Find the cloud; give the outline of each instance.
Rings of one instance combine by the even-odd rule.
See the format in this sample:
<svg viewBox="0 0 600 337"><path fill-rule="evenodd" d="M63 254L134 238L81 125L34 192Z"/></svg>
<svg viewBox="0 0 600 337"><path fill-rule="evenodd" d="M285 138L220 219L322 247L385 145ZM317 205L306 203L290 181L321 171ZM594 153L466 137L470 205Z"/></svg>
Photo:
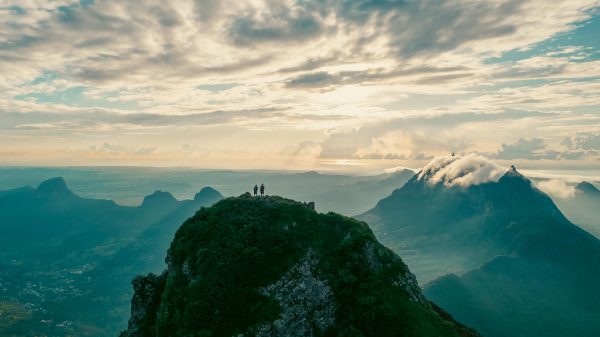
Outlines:
<svg viewBox="0 0 600 337"><path fill-rule="evenodd" d="M263 119L280 118L286 116L286 109L264 108L261 109L236 111L210 111L206 112L171 115L152 113L115 113L107 111L95 111L74 115L70 114L44 113L32 113L32 118L38 121L14 125L0 122L0 126L29 130L90 130L95 129L100 130L114 128L124 129L142 127L161 127L178 126L185 127L219 125L229 123L233 121L243 122L243 120L256 122ZM295 115L291 118L301 119L305 118L310 120L313 116L308 115ZM328 116L314 116L315 119L328 118ZM329 118L341 118L338 116L330 116ZM41 123L39 119L47 119Z"/></svg>
<svg viewBox="0 0 600 337"><path fill-rule="evenodd" d="M567 184L564 180L556 179L549 179L547 180L542 180L537 183L537 187L544 192L550 195L555 196L561 198L572 198L575 194L575 190L574 186Z"/></svg>
<svg viewBox="0 0 600 337"><path fill-rule="evenodd" d="M528 155L524 144L510 143L517 139L543 139L545 148L530 151L529 157L586 160L597 158L598 113L598 60L593 59L597 48L577 36L585 20L598 20L597 0L559 1L528 0L490 1L452 0L272 0L242 1L224 0L138 1L91 1L62 0L49 2L5 0L0 8L0 126L3 137L21 137L22 144L1 142L0 149L46 147L37 138L52 139L63 146L97 136L116 138L135 133L160 133L177 139L187 127L211 127L211 137L192 133L193 139L178 142L213 141L223 134L239 142L226 147L239 149L249 146L281 156L280 149L307 141L318 143L307 151L321 159L346 159L387 161L420 160L447 153L475 151L512 157ZM266 136L242 139L229 134L234 129L248 134L284 129L267 145ZM569 138L573 146L560 145L561 138ZM221 91L225 83L237 85ZM498 150L497 144L506 144L507 148ZM121 142L139 142L130 138Z"/></svg>
<svg viewBox="0 0 600 337"><path fill-rule="evenodd" d="M445 67L423 66L391 69L385 69L379 68L354 71L344 71L335 73L323 72L316 72L299 75L286 81L286 87L291 88L333 88L340 85L363 84L400 83L425 84L430 84L434 83L438 84L472 76L467 67L461 66Z"/></svg>
<svg viewBox="0 0 600 337"><path fill-rule="evenodd" d="M317 73L312 73L301 75L288 81L286 85L289 87L309 87L307 88L316 87L325 87L334 85L339 83L341 79L338 76L332 75L326 72L315 72Z"/></svg>
<svg viewBox="0 0 600 337"><path fill-rule="evenodd" d="M85 150L83 152L94 154L124 155L141 155L141 156L154 154L159 151L158 147L135 147L120 145L105 142L101 145L93 145L89 147ZM66 152L72 151L74 150L63 150ZM78 152L79 150L74 151Z"/></svg>
<svg viewBox="0 0 600 337"><path fill-rule="evenodd" d="M316 36L320 34L323 29L320 18L317 17L318 13L311 12L300 6L288 7L281 3L273 2L259 13L254 13L241 17L235 17L232 22L228 32L231 39L238 45L247 46L267 42L290 43L297 43Z"/></svg>
<svg viewBox="0 0 600 337"><path fill-rule="evenodd" d="M442 183L447 186L455 186L467 187L471 185L476 185L488 182L497 182L507 170L498 166L485 157L474 154L470 154L462 157L439 157L434 159L426 165L418 175L418 179L426 180L430 185Z"/></svg>
<svg viewBox="0 0 600 337"><path fill-rule="evenodd" d="M384 173L388 174L392 174L398 172L407 171L412 171L416 173L416 171L415 169L403 166L396 166L384 170Z"/></svg>
<svg viewBox="0 0 600 337"><path fill-rule="evenodd" d="M467 151L471 148L470 140L460 131L453 131L464 125L479 123L494 123L507 120L518 121L534 117L545 117L545 114L531 111L507 111L502 113L461 113L430 115L417 115L391 119L376 123L366 124L359 128L339 132L332 132L322 143L321 158L329 158L346 159L353 158L376 159L407 159L424 160L445 153L457 152L460 150Z"/></svg>
<svg viewBox="0 0 600 337"><path fill-rule="evenodd" d="M546 146L543 140L539 138L535 138L529 139L520 138L516 143L510 144L502 144L500 150L496 153L496 158L501 159L538 159L543 156L543 151L546 147Z"/></svg>
<svg viewBox="0 0 600 337"><path fill-rule="evenodd" d="M595 137L584 136L582 141L581 135L570 138L563 138L560 143L563 147L567 147L567 149L561 148L549 149L544 141L539 138L534 138L530 139L520 138L517 142L510 144L502 144L501 147L493 156L498 159L518 159L539 160L543 159L550 160L558 159L563 160L576 160L583 159L588 156L595 156L594 149L590 147L589 139L593 145ZM573 138L577 142L577 146L573 144Z"/></svg>
<svg viewBox="0 0 600 337"><path fill-rule="evenodd" d="M563 137L562 144L570 148L576 149L587 150L600 150L600 133L596 133L582 132L583 133L578 133L573 136L564 138Z"/></svg>

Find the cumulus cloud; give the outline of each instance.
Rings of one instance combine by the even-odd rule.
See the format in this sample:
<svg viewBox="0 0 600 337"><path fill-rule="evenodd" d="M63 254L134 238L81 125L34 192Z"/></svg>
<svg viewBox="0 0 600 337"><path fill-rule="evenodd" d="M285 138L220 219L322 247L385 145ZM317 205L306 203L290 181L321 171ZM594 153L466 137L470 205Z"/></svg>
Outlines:
<svg viewBox="0 0 600 337"><path fill-rule="evenodd" d="M494 182L499 180L506 171L505 168L500 167L488 159L482 156L474 154L470 154L465 156L447 157L439 157L434 159L426 165L418 175L418 179L425 179L430 185L442 183L447 186L457 186L466 187L472 185L476 185L488 182Z"/></svg>
<svg viewBox="0 0 600 337"><path fill-rule="evenodd" d="M550 179L546 180L542 180L537 183L537 187L544 192L550 195L561 198L570 198L574 196L576 191L574 186L567 184L564 180L558 179Z"/></svg>

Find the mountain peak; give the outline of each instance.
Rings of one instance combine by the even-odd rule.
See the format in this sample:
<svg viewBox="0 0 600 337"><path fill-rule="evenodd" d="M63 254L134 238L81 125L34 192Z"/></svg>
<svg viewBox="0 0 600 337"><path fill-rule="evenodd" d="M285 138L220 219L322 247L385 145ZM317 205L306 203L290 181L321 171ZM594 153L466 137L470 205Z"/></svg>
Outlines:
<svg viewBox="0 0 600 337"><path fill-rule="evenodd" d="M167 270L159 276L152 275L135 278L129 329L120 336L135 337L149 337L177 335L191 335L198 331L215 336L313 336L339 331L350 331L356 335L373 336L394 336L400 331L414 331L414 335L455 336L479 336L474 332L452 320L444 311L439 311L423 296L414 276L398 256L378 242L366 224L334 213L319 214L303 203L276 196L254 197L247 192L239 197L229 197L210 207L201 209L180 227L167 254ZM373 301L365 305L363 298ZM198 320L197 312L204 313Z"/></svg>
<svg viewBox="0 0 600 337"><path fill-rule="evenodd" d="M224 196L218 191L211 187L204 187L195 195L194 200L195 201L199 201L208 204L212 204L224 198Z"/></svg>
<svg viewBox="0 0 600 337"><path fill-rule="evenodd" d="M63 177L54 177L43 182L37 187L37 192L50 195L57 196L61 196L74 195L72 191L69 190Z"/></svg>
<svg viewBox="0 0 600 337"><path fill-rule="evenodd" d="M317 177L322 175L318 172L313 170L314 171L307 171L294 174L297 176L306 177Z"/></svg>
<svg viewBox="0 0 600 337"><path fill-rule="evenodd" d="M143 201L141 206L144 207L161 205L177 203L177 200L171 193L162 191L155 191L154 193L145 197Z"/></svg>
<svg viewBox="0 0 600 337"><path fill-rule="evenodd" d="M509 169L503 176L504 177L512 177L525 178L516 168L514 165L511 165Z"/></svg>
<svg viewBox="0 0 600 337"><path fill-rule="evenodd" d="M583 193L587 193L600 194L600 190L594 186L594 185L589 182L585 181L582 181L575 187L576 191L579 191Z"/></svg>
<svg viewBox="0 0 600 337"><path fill-rule="evenodd" d="M531 181L526 177L518 171L514 165L511 165L510 169L504 173L504 174L499 180L500 183L511 181L512 182L524 182L531 185Z"/></svg>

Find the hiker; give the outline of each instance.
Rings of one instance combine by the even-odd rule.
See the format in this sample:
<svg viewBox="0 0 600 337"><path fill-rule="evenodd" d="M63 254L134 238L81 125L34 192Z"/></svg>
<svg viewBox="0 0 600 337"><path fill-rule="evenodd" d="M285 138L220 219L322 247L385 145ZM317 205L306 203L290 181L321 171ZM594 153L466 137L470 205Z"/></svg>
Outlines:
<svg viewBox="0 0 600 337"><path fill-rule="evenodd" d="M265 188L264 184L261 184L260 188L260 192L261 196L264 196Z"/></svg>
<svg viewBox="0 0 600 337"><path fill-rule="evenodd" d="M254 189L253 187L254 196L257 196L258 188L258 187L255 183Z"/></svg>

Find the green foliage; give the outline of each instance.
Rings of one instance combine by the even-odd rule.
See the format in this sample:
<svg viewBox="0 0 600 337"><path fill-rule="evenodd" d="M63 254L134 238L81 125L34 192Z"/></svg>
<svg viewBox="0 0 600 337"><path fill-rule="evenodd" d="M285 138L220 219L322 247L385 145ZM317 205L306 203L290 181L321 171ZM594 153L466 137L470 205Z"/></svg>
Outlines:
<svg viewBox="0 0 600 337"><path fill-rule="evenodd" d="M457 336L456 324L443 319L433 311L429 305L410 301L406 290L393 283L400 276L409 271L399 258L377 242L366 224L334 213L320 214L303 204L277 197L255 198L243 196L224 200L209 208L203 208L181 226L169 250L170 268L153 329L157 336L232 336L254 331L258 325L276 320L280 312L279 304L273 299L260 293L259 289L275 282L309 250L313 250L319 257L319 274L331 285L336 301L336 325L325 335L330 336ZM365 255L366 244L374 247L378 266L370 266Z"/></svg>

